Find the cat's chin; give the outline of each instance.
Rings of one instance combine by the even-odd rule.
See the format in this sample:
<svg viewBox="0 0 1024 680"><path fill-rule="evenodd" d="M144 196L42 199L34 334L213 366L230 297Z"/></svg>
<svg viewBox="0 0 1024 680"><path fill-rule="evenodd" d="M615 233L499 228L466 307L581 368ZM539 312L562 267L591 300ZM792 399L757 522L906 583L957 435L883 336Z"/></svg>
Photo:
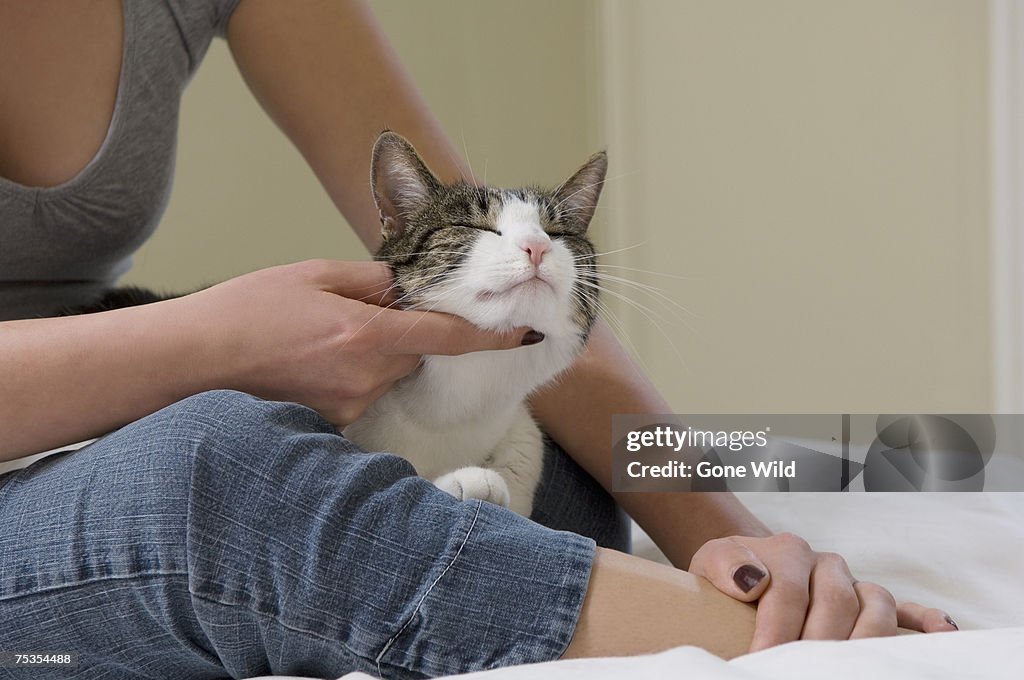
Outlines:
<svg viewBox="0 0 1024 680"><path fill-rule="evenodd" d="M453 313L464 317L482 328L503 331L517 327L531 327L539 330L545 328L557 326L559 317L557 310L565 308L565 303L554 286L540 278L532 278L497 291L490 289L480 291L473 295L472 300Z"/></svg>
<svg viewBox="0 0 1024 680"><path fill-rule="evenodd" d="M524 280L517 282L499 290L487 289L481 291L476 294L476 300L483 302L491 302L503 297L516 295L534 297L540 294L554 293L555 289L549 282L539 276L535 276Z"/></svg>

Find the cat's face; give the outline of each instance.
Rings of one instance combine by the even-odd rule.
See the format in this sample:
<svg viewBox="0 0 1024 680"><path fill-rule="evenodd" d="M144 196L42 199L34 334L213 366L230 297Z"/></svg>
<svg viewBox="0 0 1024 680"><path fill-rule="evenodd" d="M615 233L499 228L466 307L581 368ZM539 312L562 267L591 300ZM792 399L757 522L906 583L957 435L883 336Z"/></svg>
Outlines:
<svg viewBox="0 0 1024 680"><path fill-rule="evenodd" d="M526 325L547 334L576 335L585 338L596 315L597 279L593 247L585 235L595 209L606 170L605 154L597 154L556 190L548 191L534 188L509 190L461 184L444 186L426 167L406 140L388 131L380 136L374 149L372 183L383 226L384 243L376 257L392 265L402 307L455 313L483 328L503 330Z"/></svg>

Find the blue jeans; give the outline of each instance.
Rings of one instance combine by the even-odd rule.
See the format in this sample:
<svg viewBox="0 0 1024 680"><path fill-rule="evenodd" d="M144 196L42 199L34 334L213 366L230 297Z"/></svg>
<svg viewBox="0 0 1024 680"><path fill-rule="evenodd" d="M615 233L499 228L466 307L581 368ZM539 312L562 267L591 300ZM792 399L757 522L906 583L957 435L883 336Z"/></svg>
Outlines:
<svg viewBox="0 0 1024 680"><path fill-rule="evenodd" d="M0 669L0 678L213 678L281 674L335 677L353 670L399 678L420 678L559 658L571 639L588 582L595 542L628 550L628 531L610 498L561 451L549 446L534 515L544 526L486 502L459 502L420 477L402 457L360 451L313 411L298 405L263 401L241 393L220 391L194 396L128 426L76 452L59 454L0 477L0 652L72 652L78 654L78 668Z"/></svg>

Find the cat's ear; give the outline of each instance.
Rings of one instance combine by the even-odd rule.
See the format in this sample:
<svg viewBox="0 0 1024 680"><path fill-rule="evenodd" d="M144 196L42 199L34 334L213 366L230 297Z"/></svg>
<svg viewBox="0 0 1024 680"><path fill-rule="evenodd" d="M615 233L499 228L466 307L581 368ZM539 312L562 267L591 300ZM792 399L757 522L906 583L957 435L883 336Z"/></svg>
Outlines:
<svg viewBox="0 0 1024 680"><path fill-rule="evenodd" d="M607 154L602 151L594 155L555 191L553 196L557 214L561 215L564 221L582 230L586 230L595 212L607 171Z"/></svg>
<svg viewBox="0 0 1024 680"><path fill-rule="evenodd" d="M439 180L431 173L410 143L401 136L391 131L385 131L378 138L373 149L371 168L371 187L382 225L382 234L385 240L402 235L411 216L424 207L432 195L442 187Z"/></svg>

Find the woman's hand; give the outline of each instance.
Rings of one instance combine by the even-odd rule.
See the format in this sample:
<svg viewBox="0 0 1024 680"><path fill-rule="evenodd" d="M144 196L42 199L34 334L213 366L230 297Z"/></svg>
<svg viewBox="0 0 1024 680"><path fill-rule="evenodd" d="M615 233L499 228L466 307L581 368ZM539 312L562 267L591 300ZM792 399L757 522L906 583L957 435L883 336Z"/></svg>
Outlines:
<svg viewBox="0 0 1024 680"><path fill-rule="evenodd" d="M219 387L228 387L272 399L298 402L315 409L339 427L349 424L398 380L414 371L424 354L452 355L481 350L511 349L522 345L526 328L503 334L483 331L461 318L445 314L399 310L385 307L392 284L390 270L382 263L315 260L256 271L177 300L182 309L188 308L188 318L208 340Z"/></svg>
<svg viewBox="0 0 1024 680"><path fill-rule="evenodd" d="M876 584L857 581L852 575L844 559L835 553L813 551L803 538L787 533L766 537L732 537L708 541L693 557L689 571L709 579L718 589L740 601L758 602L755 633L751 645L751 652L798 639L847 639L895 635L898 627L924 632L957 631L956 625L945 612L912 603L898 604L887 590Z"/></svg>

